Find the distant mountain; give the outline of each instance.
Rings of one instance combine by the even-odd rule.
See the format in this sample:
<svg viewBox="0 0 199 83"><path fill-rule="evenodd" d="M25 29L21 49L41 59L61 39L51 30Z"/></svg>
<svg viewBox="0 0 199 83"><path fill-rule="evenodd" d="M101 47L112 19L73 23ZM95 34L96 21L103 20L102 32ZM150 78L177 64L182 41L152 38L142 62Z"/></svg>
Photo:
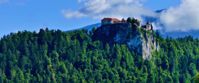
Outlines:
<svg viewBox="0 0 199 83"><path fill-rule="evenodd" d="M158 13L161 13L167 10L168 9L162 9L161 10L157 10L154 12Z"/></svg>
<svg viewBox="0 0 199 83"><path fill-rule="evenodd" d="M101 26L101 23L95 23L97 24L93 24L85 26L82 28L80 28L88 31L90 31L94 28L97 28Z"/></svg>
<svg viewBox="0 0 199 83"><path fill-rule="evenodd" d="M194 38L199 38L199 30L192 30L185 32L181 31L169 32L162 33L163 37L167 37L168 35L168 37L177 38L182 38L188 36L192 36Z"/></svg>

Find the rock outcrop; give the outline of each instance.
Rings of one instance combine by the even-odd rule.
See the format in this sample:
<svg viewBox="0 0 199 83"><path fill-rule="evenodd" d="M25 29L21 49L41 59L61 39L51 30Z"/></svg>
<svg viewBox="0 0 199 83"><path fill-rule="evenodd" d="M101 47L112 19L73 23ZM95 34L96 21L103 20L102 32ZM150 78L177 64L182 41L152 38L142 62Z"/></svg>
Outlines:
<svg viewBox="0 0 199 83"><path fill-rule="evenodd" d="M152 56L151 57L151 53L159 48L158 43L157 44L156 40L152 34L153 32L152 30L148 31L138 27L130 25L132 24L130 23L116 23L118 24L114 24L104 25L98 28L97 29L94 33L93 38L93 40L99 40L105 43L108 43L112 45L115 44L126 44L129 48L132 52L133 51L138 54L142 55L143 59L146 60L150 60Z"/></svg>

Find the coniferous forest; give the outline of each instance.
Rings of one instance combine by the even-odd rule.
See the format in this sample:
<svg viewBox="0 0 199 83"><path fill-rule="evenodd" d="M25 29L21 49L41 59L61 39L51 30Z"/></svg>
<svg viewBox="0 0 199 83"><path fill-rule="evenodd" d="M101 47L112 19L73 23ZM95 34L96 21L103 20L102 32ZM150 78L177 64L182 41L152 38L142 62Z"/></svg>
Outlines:
<svg viewBox="0 0 199 83"><path fill-rule="evenodd" d="M109 45L108 43L103 43L100 41L96 41L92 40L92 34L84 30L78 30L65 32L58 30L54 30L42 29L38 32L33 32L25 31L11 34L3 37L0 41L0 83L63 83L118 83L123 82L130 83L191 83L195 81L195 77L199 69L199 39L195 39L190 36L185 37L176 39L168 38L163 38L159 36L156 36L158 41L160 45L160 49L152 54L152 60L143 60L142 56L130 51L126 45L120 44Z"/></svg>

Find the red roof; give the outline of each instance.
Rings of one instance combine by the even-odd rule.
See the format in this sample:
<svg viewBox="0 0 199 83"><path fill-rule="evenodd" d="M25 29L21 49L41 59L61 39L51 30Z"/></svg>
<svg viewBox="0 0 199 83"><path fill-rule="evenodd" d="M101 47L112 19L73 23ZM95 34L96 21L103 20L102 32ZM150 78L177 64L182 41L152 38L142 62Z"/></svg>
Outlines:
<svg viewBox="0 0 199 83"><path fill-rule="evenodd" d="M110 21L117 22L121 22L119 19L115 18L103 18L102 21Z"/></svg>

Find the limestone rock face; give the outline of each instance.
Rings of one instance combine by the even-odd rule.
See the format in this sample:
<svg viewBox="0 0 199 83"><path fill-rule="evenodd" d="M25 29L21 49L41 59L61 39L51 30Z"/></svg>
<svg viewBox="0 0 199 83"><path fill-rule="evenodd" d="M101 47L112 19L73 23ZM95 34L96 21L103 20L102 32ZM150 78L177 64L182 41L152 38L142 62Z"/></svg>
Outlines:
<svg viewBox="0 0 199 83"><path fill-rule="evenodd" d="M144 60L150 60L152 56L151 57L151 53L159 48L158 43L157 44L156 40L152 34L149 33L153 31L147 31L143 30L140 28L136 27L132 27L130 23L118 23L116 24L104 25L98 28L97 29L94 33L93 37L93 40L99 40L103 42L104 43L108 43L112 45L115 44L126 44L129 48L132 52L133 51L138 54L142 56Z"/></svg>

